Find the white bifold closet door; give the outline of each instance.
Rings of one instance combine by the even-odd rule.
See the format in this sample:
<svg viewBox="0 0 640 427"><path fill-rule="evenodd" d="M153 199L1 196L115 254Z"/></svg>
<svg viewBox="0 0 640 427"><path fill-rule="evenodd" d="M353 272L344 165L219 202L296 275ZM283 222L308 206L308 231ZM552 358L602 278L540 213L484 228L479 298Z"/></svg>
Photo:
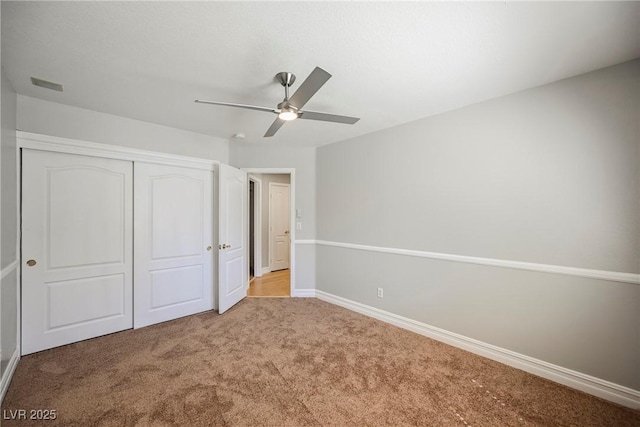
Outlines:
<svg viewBox="0 0 640 427"><path fill-rule="evenodd" d="M133 162L23 149L22 162L22 355L126 329L132 328L132 188Z"/></svg>
<svg viewBox="0 0 640 427"><path fill-rule="evenodd" d="M134 256L135 260L134 275L135 284L134 305L134 327L140 327L204 311L213 309L213 279L212 274L213 252L213 216L212 171L136 162L134 174Z"/></svg>

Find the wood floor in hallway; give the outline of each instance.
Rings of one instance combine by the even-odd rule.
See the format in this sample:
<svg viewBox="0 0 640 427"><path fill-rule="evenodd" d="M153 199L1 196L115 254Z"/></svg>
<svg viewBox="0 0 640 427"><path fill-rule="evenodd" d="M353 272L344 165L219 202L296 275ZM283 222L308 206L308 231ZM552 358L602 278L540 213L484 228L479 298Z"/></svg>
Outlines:
<svg viewBox="0 0 640 427"><path fill-rule="evenodd" d="M247 295L250 297L290 297L290 269L286 269L265 274L260 277L256 277L251 281Z"/></svg>

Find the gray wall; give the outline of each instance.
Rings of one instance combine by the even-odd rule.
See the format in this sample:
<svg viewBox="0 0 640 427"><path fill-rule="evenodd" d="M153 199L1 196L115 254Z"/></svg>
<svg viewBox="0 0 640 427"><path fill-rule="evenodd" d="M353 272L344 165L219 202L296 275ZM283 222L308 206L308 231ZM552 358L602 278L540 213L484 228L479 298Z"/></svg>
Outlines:
<svg viewBox="0 0 640 427"><path fill-rule="evenodd" d="M290 174L252 174L250 175L262 181L262 193L261 198L262 202L261 209L261 244L262 242L261 250L262 258L261 263L263 268L269 267L269 205L269 182L290 184Z"/></svg>
<svg viewBox="0 0 640 427"><path fill-rule="evenodd" d="M23 131L87 141L110 144L186 156L217 160L224 163L229 162L229 145L227 140L192 132L113 115L79 108L20 95L18 95L18 129Z"/></svg>
<svg viewBox="0 0 640 427"><path fill-rule="evenodd" d="M1 259L0 264L3 269L16 260L17 194L16 139L16 94L3 71L2 74L2 103L3 107L2 124L1 165L1 191L2 197L1 201L2 241Z"/></svg>
<svg viewBox="0 0 640 427"><path fill-rule="evenodd" d="M317 239L322 240L631 273L640 272L640 59L321 148L317 151ZM317 249L317 285L318 289L568 368L640 390L640 285L623 283L354 250L320 245ZM384 287L384 299L376 298L376 287Z"/></svg>
<svg viewBox="0 0 640 427"><path fill-rule="evenodd" d="M16 95L2 68L1 73L1 112L0 161L1 165L0 188L0 217L1 221L0 234L1 247L0 254L0 260L3 276L0 288L0 345L2 356L0 362L0 374L4 375L7 364L17 347L17 296L18 286L17 263L10 267L17 259L17 198L16 135Z"/></svg>
<svg viewBox="0 0 640 427"><path fill-rule="evenodd" d="M296 220L303 223L303 229L295 231L295 240L315 239L316 225L316 149L303 147L286 147L262 146L240 147L231 145L230 152L230 164L235 167L242 168L295 168L295 207L302 211L302 218ZM315 246L306 244L296 244L296 289L315 289Z"/></svg>

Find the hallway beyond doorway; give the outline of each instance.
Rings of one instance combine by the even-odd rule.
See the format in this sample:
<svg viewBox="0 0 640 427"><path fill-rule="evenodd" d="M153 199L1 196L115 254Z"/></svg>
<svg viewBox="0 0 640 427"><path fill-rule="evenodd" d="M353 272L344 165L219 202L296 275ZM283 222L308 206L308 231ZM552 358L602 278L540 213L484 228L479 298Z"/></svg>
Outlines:
<svg viewBox="0 0 640 427"><path fill-rule="evenodd" d="M250 283L249 289L246 296L253 297L290 297L290 269L285 269L265 274L260 277L255 277Z"/></svg>

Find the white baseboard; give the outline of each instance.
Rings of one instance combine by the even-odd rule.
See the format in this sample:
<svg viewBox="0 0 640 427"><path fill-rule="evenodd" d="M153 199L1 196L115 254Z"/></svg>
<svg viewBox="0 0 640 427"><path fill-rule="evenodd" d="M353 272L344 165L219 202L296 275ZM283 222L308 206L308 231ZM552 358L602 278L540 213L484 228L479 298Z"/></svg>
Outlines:
<svg viewBox="0 0 640 427"><path fill-rule="evenodd" d="M262 270L262 274L266 274L271 272L270 267L263 267Z"/></svg>
<svg viewBox="0 0 640 427"><path fill-rule="evenodd" d="M294 289L292 292L291 297L300 297L311 298L316 297L316 290L314 289Z"/></svg>
<svg viewBox="0 0 640 427"><path fill-rule="evenodd" d="M322 300L391 324L488 358L590 394L634 409L640 409L640 391L623 386L582 373L556 365L480 341L404 317L319 290L315 290L316 297Z"/></svg>
<svg viewBox="0 0 640 427"><path fill-rule="evenodd" d="M18 348L16 348L7 366L7 368L0 380L0 403L2 402L7 391L16 368L20 357Z"/></svg>

